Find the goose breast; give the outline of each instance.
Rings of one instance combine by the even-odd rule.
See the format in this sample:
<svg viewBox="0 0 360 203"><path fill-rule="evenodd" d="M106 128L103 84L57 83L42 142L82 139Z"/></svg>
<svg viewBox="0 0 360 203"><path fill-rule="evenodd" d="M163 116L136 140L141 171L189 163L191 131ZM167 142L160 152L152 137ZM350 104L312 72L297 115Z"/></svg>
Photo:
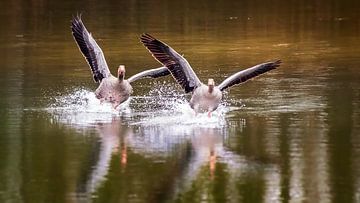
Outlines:
<svg viewBox="0 0 360 203"><path fill-rule="evenodd" d="M207 85L203 85L197 88L196 88L194 92L190 101L190 105L195 111L196 112L209 112L216 110L221 101L222 97L222 92L216 87L215 86L211 94L208 90L209 89Z"/></svg>
<svg viewBox="0 0 360 203"><path fill-rule="evenodd" d="M119 79L115 77L107 77L109 78L104 78L95 92L95 94L98 99L107 101L111 103L116 106L125 101L129 98L132 92L132 88L130 84L127 80L119 81Z"/></svg>

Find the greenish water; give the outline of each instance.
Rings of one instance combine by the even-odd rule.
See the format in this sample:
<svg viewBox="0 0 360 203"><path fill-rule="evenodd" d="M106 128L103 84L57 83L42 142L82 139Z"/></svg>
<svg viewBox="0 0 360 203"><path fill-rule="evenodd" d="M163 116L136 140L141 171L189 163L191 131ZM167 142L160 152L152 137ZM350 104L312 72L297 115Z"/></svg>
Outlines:
<svg viewBox="0 0 360 203"><path fill-rule="evenodd" d="M213 1L105 1L15 1L0 1L0 202L360 202L360 1ZM114 74L118 64L126 64L128 76L159 65L137 39L141 33L147 32L164 41L185 56L203 81L212 76L218 83L236 71L269 60L282 59L283 65L278 69L227 91L222 105L211 119L203 115L194 117L186 102L188 98L170 77L153 80L142 80L133 84L134 92L130 100L118 111L114 111L107 105L99 105L92 92L97 88L92 80L90 72L70 33L70 19L78 12L82 13L84 23L102 48L110 68Z"/></svg>

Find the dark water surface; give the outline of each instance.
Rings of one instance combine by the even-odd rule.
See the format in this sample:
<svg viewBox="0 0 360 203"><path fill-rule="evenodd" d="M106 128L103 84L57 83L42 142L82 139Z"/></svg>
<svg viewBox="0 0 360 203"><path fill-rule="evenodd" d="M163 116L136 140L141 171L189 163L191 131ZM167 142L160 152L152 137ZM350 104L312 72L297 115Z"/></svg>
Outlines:
<svg viewBox="0 0 360 203"><path fill-rule="evenodd" d="M14 1L0 1L0 202L360 202L360 1L205 1L80 1ZM220 108L209 118L204 115L194 116L186 102L188 98L170 77L154 80L142 80L133 84L134 92L130 100L116 112L108 105L99 105L92 92L96 87L92 80L89 69L75 44L70 31L70 19L78 12L82 12L84 23L103 49L111 71L115 74L118 64L126 64L128 77L145 69L159 66L137 39L141 33L148 32L166 42L185 56L203 81L212 76L217 83L237 71L268 60L282 59L284 64L280 68L243 85L229 89Z"/></svg>

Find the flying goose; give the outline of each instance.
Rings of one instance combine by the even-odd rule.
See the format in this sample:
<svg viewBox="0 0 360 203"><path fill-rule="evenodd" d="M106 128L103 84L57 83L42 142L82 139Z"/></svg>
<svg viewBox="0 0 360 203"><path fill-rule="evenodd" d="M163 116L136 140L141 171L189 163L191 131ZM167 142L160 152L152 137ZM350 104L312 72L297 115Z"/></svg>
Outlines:
<svg viewBox="0 0 360 203"><path fill-rule="evenodd" d="M192 92L190 103L191 108L194 109L195 113L204 112L208 112L208 116L210 117L212 111L216 110L222 99L222 91L230 87L244 82L250 79L280 66L281 61L279 60L272 62L266 62L238 72L230 76L217 86L212 78L208 79L208 84L206 85L201 82L186 59L169 46L146 33L141 35L140 40L156 60L168 68L175 80L179 83L186 93Z"/></svg>
<svg viewBox="0 0 360 203"><path fill-rule="evenodd" d="M110 71L107 64L103 53L101 49L96 42L92 35L88 32L81 19L81 16L78 15L72 19L71 27L73 36L80 50L87 61L91 69L93 76L94 82L99 83L99 87L95 91L96 98L98 98L101 102L106 101L111 103L114 109L123 102L127 100L132 92L132 86L129 84L139 79L147 77L155 78L163 76L170 74L170 73L166 67L162 67L154 69L147 70L136 74L126 80L125 77L125 66L121 64L118 68L117 77L113 76Z"/></svg>

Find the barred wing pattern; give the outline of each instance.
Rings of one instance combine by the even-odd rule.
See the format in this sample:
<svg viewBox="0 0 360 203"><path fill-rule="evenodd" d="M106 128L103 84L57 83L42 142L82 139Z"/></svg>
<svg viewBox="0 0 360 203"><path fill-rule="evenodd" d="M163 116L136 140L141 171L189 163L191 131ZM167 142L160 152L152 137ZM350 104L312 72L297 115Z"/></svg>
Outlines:
<svg viewBox="0 0 360 203"><path fill-rule="evenodd" d="M156 78L168 75L170 74L170 72L167 67L161 67L159 68L151 69L143 71L134 75L129 78L128 77L128 82L133 82L139 79L146 78L144 77Z"/></svg>
<svg viewBox="0 0 360 203"><path fill-rule="evenodd" d="M111 74L102 51L90 33L88 32L81 19L81 16L77 15L79 16L74 17L72 21L71 30L72 28L72 34L79 48L83 55L86 59L91 69L93 76L94 82L100 83L102 79L111 76Z"/></svg>
<svg viewBox="0 0 360 203"><path fill-rule="evenodd" d="M275 69L280 66L281 62L281 60L277 60L277 61L259 64L250 68L240 71L234 74L226 79L220 84L219 83L218 88L222 91L229 87L233 86L234 85L246 82L246 81L259 75L269 71Z"/></svg>
<svg viewBox="0 0 360 203"><path fill-rule="evenodd" d="M172 75L185 91L186 93L191 92L202 84L189 64L186 59L179 54L173 49L164 43L156 39L147 33L143 33L140 38L141 41L144 45L152 54L155 59L168 68Z"/></svg>

